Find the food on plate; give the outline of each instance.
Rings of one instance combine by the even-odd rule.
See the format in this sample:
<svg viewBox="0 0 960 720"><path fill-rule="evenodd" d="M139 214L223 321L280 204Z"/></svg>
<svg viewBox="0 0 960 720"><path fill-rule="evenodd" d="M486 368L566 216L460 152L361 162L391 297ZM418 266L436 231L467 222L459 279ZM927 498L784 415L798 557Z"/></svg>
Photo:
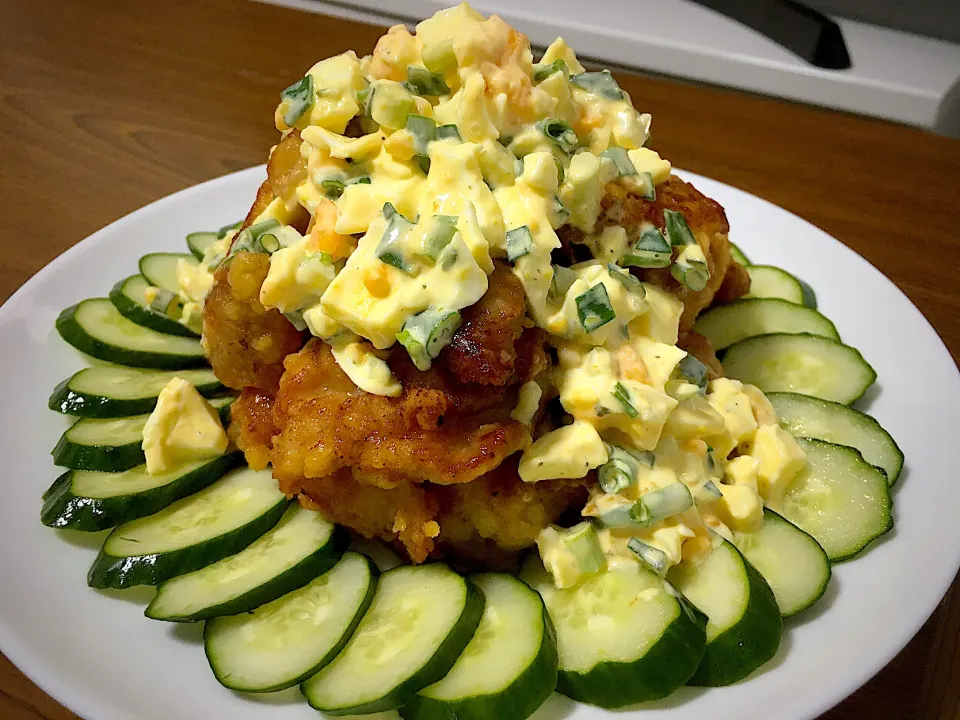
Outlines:
<svg viewBox="0 0 960 720"><path fill-rule="evenodd" d="M741 681L769 661L780 648L783 618L807 610L826 592L833 563L854 557L893 526L891 487L902 470L904 455L874 418L847 406L870 388L877 374L817 308L812 289L784 269L752 264L731 241L724 208L679 177L648 143L650 122L607 71L586 71L561 38L535 63L527 38L495 15L487 19L465 4L438 13L415 28L393 27L363 59L351 51L322 61L282 94L274 119L281 136L244 221L187 236L188 253L152 252L104 298L87 299L62 312L56 327L65 341L104 363L78 372L54 389L49 408L79 418L53 449L54 462L67 469L45 493L41 521L52 527L91 531L112 528L87 577L91 588L159 587L145 614L156 620L205 623L205 650L216 679L233 690L268 693L298 685L311 706L334 716L397 709L405 720L527 718L554 692L608 709L664 698L682 685L721 686ZM391 545L398 556L379 563L345 547L350 535Z"/></svg>

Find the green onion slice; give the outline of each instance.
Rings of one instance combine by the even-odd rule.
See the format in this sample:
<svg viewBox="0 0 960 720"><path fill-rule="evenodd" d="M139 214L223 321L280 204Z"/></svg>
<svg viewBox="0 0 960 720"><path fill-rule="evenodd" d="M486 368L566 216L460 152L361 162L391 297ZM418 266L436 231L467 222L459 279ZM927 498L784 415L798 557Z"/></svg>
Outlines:
<svg viewBox="0 0 960 720"><path fill-rule="evenodd" d="M528 226L524 225L507 231L506 236L506 248L507 258L511 263L519 258L532 252L534 244L532 235Z"/></svg>
<svg viewBox="0 0 960 720"><path fill-rule="evenodd" d="M616 316L605 287L601 281L576 298L577 311L581 326L586 333L590 333L612 321Z"/></svg>
<svg viewBox="0 0 960 720"><path fill-rule="evenodd" d="M316 96L313 76L308 74L299 81L283 90L280 99L288 101L288 106L284 116L284 123L289 127L293 127L296 122L313 106Z"/></svg>

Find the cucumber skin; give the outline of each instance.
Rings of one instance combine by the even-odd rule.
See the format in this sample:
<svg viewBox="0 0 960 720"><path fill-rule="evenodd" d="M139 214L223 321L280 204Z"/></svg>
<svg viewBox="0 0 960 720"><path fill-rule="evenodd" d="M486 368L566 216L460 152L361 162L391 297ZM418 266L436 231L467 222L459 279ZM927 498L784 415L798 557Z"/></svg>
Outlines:
<svg viewBox="0 0 960 720"><path fill-rule="evenodd" d="M61 437L51 453L55 465L75 470L87 470L107 472L123 472L146 462L141 441L119 446L93 446L73 443L67 436L69 429ZM226 427L230 422L230 402L217 410L222 424Z"/></svg>
<svg viewBox="0 0 960 720"><path fill-rule="evenodd" d="M851 405L861 398L876 381L878 376L874 368L866 360L857 348L845 344L841 341L805 332L806 333L771 333L745 338L716 353L722 365L727 358L729 352L741 345L745 346L749 343L766 338L818 338L827 341L831 341L852 351L864 366L869 369L870 381L860 390L859 394L845 402L841 402L813 395L809 396L818 399L843 405ZM764 393L789 392L777 390L766 390L760 388Z"/></svg>
<svg viewBox="0 0 960 720"><path fill-rule="evenodd" d="M315 704L305 688L303 693L311 707L332 716L361 715L397 709L408 703L418 691L442 679L452 667L472 638L480 622L485 604L483 593L476 585L467 578L463 578L466 588L465 606L457 623L425 666L407 680L379 699L361 705L334 709L322 708Z"/></svg>
<svg viewBox="0 0 960 720"><path fill-rule="evenodd" d="M377 567L368 556L362 555L367 562L371 575L371 581L366 594L355 616L339 641L317 664L296 678L269 688L256 689L236 687L229 684L229 679L224 677L210 651L209 642L209 637L216 627L216 618L212 618L204 624L203 636L204 640L204 651L212 671L217 680L225 687L242 692L263 693L281 691L302 683L314 675L335 659L349 642L373 601L378 584L378 580L380 573Z"/></svg>
<svg viewBox="0 0 960 720"><path fill-rule="evenodd" d="M706 645L704 655L696 671L686 684L693 686L716 687L731 685L743 679L774 657L779 647L782 635L782 617L772 590L760 574L734 546L742 559L749 584L750 596L746 610L738 622Z"/></svg>
<svg viewBox="0 0 960 720"><path fill-rule="evenodd" d="M96 499L77 496L71 491L72 470L63 473L45 493L41 516L42 523L48 527L89 532L105 530L125 522L156 513L176 501L205 488L236 467L242 465L243 455L238 451L216 459L189 474L166 485L130 495Z"/></svg>
<svg viewBox="0 0 960 720"><path fill-rule="evenodd" d="M146 617L157 620L173 622L196 622L219 616L245 613L295 590L300 589L335 565L346 550L350 540L349 533L342 526L335 526L331 537L324 546L284 572L261 585L233 599L212 607L205 608L190 615L173 617L151 614L157 595L144 611Z"/></svg>
<svg viewBox="0 0 960 720"><path fill-rule="evenodd" d="M59 413L82 417L105 419L124 417L152 412L157 402L157 397L129 399L118 399L93 395L82 395L69 388L69 384L75 375L66 379L56 386L48 401L48 408ZM221 382L217 381L207 384L195 386L198 392L207 399L227 389Z"/></svg>
<svg viewBox="0 0 960 720"><path fill-rule="evenodd" d="M538 654L531 663L511 685L499 693L491 695L470 697L454 702L443 701L416 694L408 703L399 709L400 716L405 720L487 720L492 717L501 720L524 720L533 714L547 699L556 687L558 676L558 658L555 630L542 600L534 590L541 604L544 624L544 634Z"/></svg>
<svg viewBox="0 0 960 720"><path fill-rule="evenodd" d="M893 512L893 502L888 481L885 492L886 502L886 521L885 526L879 533L846 554L833 557L828 556L830 563L835 564L854 559L865 552L877 540L887 534L894 528L895 522ZM857 449L813 438L797 438L799 444L805 452L810 452L805 445L825 445L839 447L856 454L864 464L874 469L886 477L885 471L868 463ZM784 515L782 517L802 530L801 526Z"/></svg>
<svg viewBox="0 0 960 720"><path fill-rule="evenodd" d="M109 292L109 298L120 313L129 320L144 327L169 334L194 338L200 336L183 324L135 302L123 293L123 287L129 278L118 281Z"/></svg>
<svg viewBox="0 0 960 720"><path fill-rule="evenodd" d="M111 472L122 472L145 462L145 458L140 441L118 446L93 446L77 444L70 441L64 432L51 454L55 465L73 470L87 470Z"/></svg>
<svg viewBox="0 0 960 720"><path fill-rule="evenodd" d="M569 698L608 709L613 709L666 697L691 678L702 661L706 645L706 616L684 598L676 597L682 608L678 615L644 656L631 663L601 662L585 673L559 670L557 691Z"/></svg>
<svg viewBox="0 0 960 720"><path fill-rule="evenodd" d="M76 320L76 313L82 303L78 303L63 310L58 317L55 324L57 330L63 340L78 350L97 359L133 367L174 370L201 367L208 363L203 354L195 356L169 355L147 351L119 348L103 342L89 335Z"/></svg>
<svg viewBox="0 0 960 720"><path fill-rule="evenodd" d="M156 585L167 579L199 569L239 552L276 525L290 501L284 498L256 519L225 534L198 544L165 553L156 553L140 556L114 557L101 550L87 574L88 586L98 589L123 589L140 585Z"/></svg>

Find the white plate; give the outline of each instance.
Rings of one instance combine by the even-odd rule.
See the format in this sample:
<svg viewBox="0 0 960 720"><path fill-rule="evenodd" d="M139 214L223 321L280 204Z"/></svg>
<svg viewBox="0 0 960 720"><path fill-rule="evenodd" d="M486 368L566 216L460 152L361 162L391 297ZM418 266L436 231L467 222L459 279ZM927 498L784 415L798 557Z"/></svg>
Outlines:
<svg viewBox="0 0 960 720"><path fill-rule="evenodd" d="M52 387L83 364L53 331L59 310L88 296L105 295L116 280L136 271L138 257L155 250L185 251L183 236L193 230L215 228L243 216L265 171L256 167L175 194L114 223L66 252L21 288L0 310L0 345L3 349L0 395L4 407L0 451L4 466L0 486L0 649L42 688L87 720L149 720L230 718L234 720L311 720L318 716L291 690L272 698L245 698L219 687L207 667L197 626L168 625L142 617L147 591L97 592L86 587L85 576L102 536L49 530L39 523L41 495L58 474L48 454L68 422L45 407ZM901 649L935 608L960 565L960 529L955 508L960 507L960 484L956 483L955 429L960 426L960 375L939 337L906 297L867 262L810 224L765 201L706 178L684 174L727 209L734 239L754 261L785 267L815 287L822 311L834 320L845 341L859 348L879 373L878 385L868 393L868 409L896 437L908 459L895 498L896 528L862 558L837 567L830 590L810 616L789 623L777 658L749 680L731 688L682 691L644 710L644 718L679 720L740 720L749 707L771 720L797 720L815 717L860 686ZM589 720L613 716L554 696L535 718Z"/></svg>

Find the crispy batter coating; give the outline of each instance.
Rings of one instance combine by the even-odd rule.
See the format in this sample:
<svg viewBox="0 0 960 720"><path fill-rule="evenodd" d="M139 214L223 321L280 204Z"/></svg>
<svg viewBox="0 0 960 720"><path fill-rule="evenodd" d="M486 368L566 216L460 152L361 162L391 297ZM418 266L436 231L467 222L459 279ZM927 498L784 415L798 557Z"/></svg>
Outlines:
<svg viewBox="0 0 960 720"><path fill-rule="evenodd" d="M203 314L203 334L207 355L218 378L227 386L239 390L250 386L274 394L278 388L283 370L283 358L301 348L305 335L299 331L276 309L266 309L259 301L260 287L269 269L269 259L267 255L243 252L235 255L217 269L213 286L205 302Z"/></svg>
<svg viewBox="0 0 960 720"><path fill-rule="evenodd" d="M523 331L526 314L526 298L523 286L507 265L498 261L489 279L488 290L480 301L464 310L462 325L455 334L451 343L441 354L441 359L461 382L487 385L502 386L515 381L515 365L517 358L516 342Z"/></svg>
<svg viewBox="0 0 960 720"><path fill-rule="evenodd" d="M250 467L259 470L266 468L270 461L273 435L277 432L273 420L273 406L274 400L272 396L252 388L245 388L231 406L231 421L227 429L228 437L243 452Z"/></svg>
<svg viewBox="0 0 960 720"><path fill-rule="evenodd" d="M489 473L471 483L436 489L441 503L440 523L442 540L455 546L466 543L475 535L492 541L500 548L507 551L518 551L532 546L541 529L554 522L570 507L581 507L586 502L588 485L596 481L592 476L576 480L552 480L535 483L523 483L517 472L518 456L514 456Z"/></svg>
<svg viewBox="0 0 960 720"><path fill-rule="evenodd" d="M668 180L656 187L656 200L650 201L620 183L609 183L601 202L602 212L598 223L600 227L619 225L625 228L630 239L639 237L641 225L646 221L663 230L664 226L664 209L676 210L682 213L706 257L710 278L705 288L699 291L690 291L673 278L668 268L640 270L638 274L644 280L665 288L683 301L684 309L680 324L681 335L692 328L698 314L710 305L731 266L739 267L731 257L728 237L729 225L721 205L701 193L692 185L672 175ZM736 285L727 289L735 292Z"/></svg>
<svg viewBox="0 0 960 720"><path fill-rule="evenodd" d="M397 543L413 562L422 563L434 549L434 539L439 531L435 520L438 504L423 486L411 483L402 484L392 489L381 488L356 481L348 469L342 469L324 478L298 478L279 481L281 490L289 494L301 493L300 500L305 507L319 511L332 521L345 526L368 538Z"/></svg>
<svg viewBox="0 0 960 720"><path fill-rule="evenodd" d="M242 226L244 228L252 224L274 199L279 197L287 201L294 199L296 188L304 181L307 171L306 161L300 154L301 140L299 130L293 130L275 147L270 156L267 167L267 178L258 189L255 200L248 213ZM290 224L298 229L301 233L305 231L310 218L305 208L298 207L297 215Z"/></svg>
<svg viewBox="0 0 960 720"><path fill-rule="evenodd" d="M395 399L361 392L338 367L327 344L313 340L301 351L287 358L274 412L279 434L274 440L274 473L282 481L294 482L298 477L327 477L342 468L358 468L369 476L378 476L381 486L395 486L401 479L411 482L431 481L438 484L467 483L499 465L505 458L523 447L529 439L528 428L508 417L516 401L516 390L495 392L486 387L459 384L439 367L421 373L413 366L402 347L390 354L389 365L403 385L403 393Z"/></svg>

